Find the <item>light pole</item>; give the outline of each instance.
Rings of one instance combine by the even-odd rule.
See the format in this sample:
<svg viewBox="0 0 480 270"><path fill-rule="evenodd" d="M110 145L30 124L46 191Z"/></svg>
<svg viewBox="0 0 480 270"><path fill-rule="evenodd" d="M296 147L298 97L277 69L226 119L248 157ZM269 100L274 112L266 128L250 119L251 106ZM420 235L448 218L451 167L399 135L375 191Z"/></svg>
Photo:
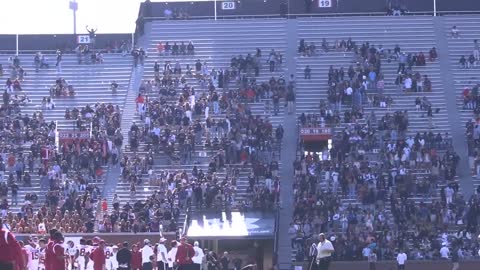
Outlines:
<svg viewBox="0 0 480 270"><path fill-rule="evenodd" d="M69 7L72 11L73 9L73 33L76 39L76 12L78 9L78 2L77 4L76 0L73 0L69 2Z"/></svg>
<svg viewBox="0 0 480 270"><path fill-rule="evenodd" d="M217 18L217 0L214 0L214 19L216 22Z"/></svg>
<svg viewBox="0 0 480 270"><path fill-rule="evenodd" d="M433 0L433 16L437 16L437 9L436 0Z"/></svg>

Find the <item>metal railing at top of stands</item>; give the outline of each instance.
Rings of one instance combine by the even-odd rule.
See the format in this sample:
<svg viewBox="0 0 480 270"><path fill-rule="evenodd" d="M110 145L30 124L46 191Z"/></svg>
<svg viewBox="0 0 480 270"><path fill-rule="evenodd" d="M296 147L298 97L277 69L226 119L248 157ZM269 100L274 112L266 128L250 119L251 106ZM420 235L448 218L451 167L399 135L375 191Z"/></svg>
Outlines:
<svg viewBox="0 0 480 270"><path fill-rule="evenodd" d="M294 13L282 15L280 14L270 14L248 15L217 15L217 20L237 19L241 19L278 18L284 18L315 17L343 17L347 16L360 17L383 16L387 16L385 12L359 12L357 13ZM213 20L216 17L213 15L206 16L192 16L186 19L173 19L165 17L145 17L144 20L146 21L165 20L177 21L211 19ZM463 15L480 14L480 10L471 10L467 11L437 11L436 14L438 16L451 15ZM419 16L433 16L435 11L431 11L418 11L408 12L404 15L400 16L389 16L392 17Z"/></svg>
<svg viewBox="0 0 480 270"><path fill-rule="evenodd" d="M57 49L48 50L42 49L40 50L20 50L18 51L18 55L32 55L32 56L38 52L41 52L42 54L51 55L55 55L57 51ZM6 55L15 56L16 54L16 50L14 49L10 49L12 50L0 50L0 55ZM113 54L121 54L121 52L108 52L107 53L105 49L92 49L91 51L95 52L95 51L104 53ZM63 55L67 54L71 55L72 54L76 54L76 52L72 50L61 51Z"/></svg>
<svg viewBox="0 0 480 270"><path fill-rule="evenodd" d="M189 206L186 210L186 213L184 223L182 228L182 232L178 233L180 234L180 236L188 234L187 233L187 232L189 224L189 219L190 209Z"/></svg>
<svg viewBox="0 0 480 270"><path fill-rule="evenodd" d="M274 255L278 252L279 244L279 236L280 218L280 206L277 206L277 208L275 214L275 221L274 238Z"/></svg>
<svg viewBox="0 0 480 270"><path fill-rule="evenodd" d="M56 49L52 50L19 50L19 54L30 54L32 55L38 52L42 52L44 54L54 54L56 53ZM16 54L16 50L14 49L10 50L0 50L0 55L14 55Z"/></svg>
<svg viewBox="0 0 480 270"><path fill-rule="evenodd" d="M132 235L139 236L151 236L153 235L158 236L160 232L138 232L134 234L135 233L129 232L118 232L104 233L100 232L86 233L83 232L79 233L63 233L64 236L82 236L86 235L91 236L89 235L96 236L100 236L104 235L113 236L128 236ZM47 235L45 234L32 234L18 233L14 233L16 237L21 236L27 237L32 236L44 237ZM176 235L176 232L162 232L162 235L167 236L172 236Z"/></svg>

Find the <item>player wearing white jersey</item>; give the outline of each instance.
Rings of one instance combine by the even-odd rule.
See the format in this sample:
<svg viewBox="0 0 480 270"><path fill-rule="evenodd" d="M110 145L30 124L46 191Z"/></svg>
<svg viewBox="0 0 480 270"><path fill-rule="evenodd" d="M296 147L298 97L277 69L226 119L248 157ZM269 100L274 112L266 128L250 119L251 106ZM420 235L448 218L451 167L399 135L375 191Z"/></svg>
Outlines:
<svg viewBox="0 0 480 270"><path fill-rule="evenodd" d="M38 269L39 259L39 249L38 238L35 236L31 236L29 240L27 245L25 245L24 249L26 253L27 259L27 269L32 270L36 270Z"/></svg>
<svg viewBox="0 0 480 270"><path fill-rule="evenodd" d="M117 270L118 266L118 262L116 257L118 250L118 246L114 245L113 247L107 247L106 250L106 257L107 257L106 264L106 269L109 270ZM109 255L107 256L107 252L109 252Z"/></svg>
<svg viewBox="0 0 480 270"><path fill-rule="evenodd" d="M70 269L72 270L77 269L78 266L77 259L79 255L79 251L78 249L73 242L74 241L68 241L65 250L65 252L67 256L67 264L68 268L66 269Z"/></svg>
<svg viewBox="0 0 480 270"><path fill-rule="evenodd" d="M79 253L77 260L78 264L78 269L81 270L86 270L90 268L87 266L91 265L92 270L93 269L93 265L88 257L92 250L92 247L86 244L86 243L85 239L80 239L80 244L78 248L79 252Z"/></svg>
<svg viewBox="0 0 480 270"><path fill-rule="evenodd" d="M46 240L44 239L40 239L39 242L38 265L38 270L45 270L45 260L46 244Z"/></svg>
<svg viewBox="0 0 480 270"><path fill-rule="evenodd" d="M39 246L32 243L26 245L25 248L27 255L28 260L27 267L30 270L36 270L38 269L39 259Z"/></svg>
<svg viewBox="0 0 480 270"><path fill-rule="evenodd" d="M106 261L109 261L110 259L113 254L113 248L110 246L105 246L105 253Z"/></svg>

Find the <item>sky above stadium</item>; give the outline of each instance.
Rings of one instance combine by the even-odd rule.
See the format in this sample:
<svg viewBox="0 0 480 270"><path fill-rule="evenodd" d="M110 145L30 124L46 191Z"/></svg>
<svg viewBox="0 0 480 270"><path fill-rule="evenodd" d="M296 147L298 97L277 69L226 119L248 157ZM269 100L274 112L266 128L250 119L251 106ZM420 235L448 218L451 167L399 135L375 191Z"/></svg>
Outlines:
<svg viewBox="0 0 480 270"><path fill-rule="evenodd" d="M0 34L69 34L73 33L73 11L69 9L69 2L73 0L0 0L0 8L1 12L0 21ZM145 0L76 0L78 4L77 19L77 33L86 33L85 26L88 25L98 28L98 33L130 33L134 31L140 3ZM186 0L169 0L171 2ZM152 2L160 2L162 1L152 0Z"/></svg>

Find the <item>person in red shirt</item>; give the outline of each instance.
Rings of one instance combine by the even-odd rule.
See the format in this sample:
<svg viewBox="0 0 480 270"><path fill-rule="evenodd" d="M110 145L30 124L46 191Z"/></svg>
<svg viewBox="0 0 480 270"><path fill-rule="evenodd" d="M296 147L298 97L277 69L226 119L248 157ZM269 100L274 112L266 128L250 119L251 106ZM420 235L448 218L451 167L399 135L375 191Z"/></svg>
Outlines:
<svg viewBox="0 0 480 270"><path fill-rule="evenodd" d="M90 258L93 262L94 264L94 270L104 270L105 268L106 263L105 246L105 242L104 240L100 240L98 247L90 254Z"/></svg>
<svg viewBox="0 0 480 270"><path fill-rule="evenodd" d="M50 269L53 270L66 270L65 263L66 256L65 254L65 250L63 246L63 242L64 238L62 234L63 233L56 231L53 237L54 243L50 248L50 251L47 250L48 253Z"/></svg>
<svg viewBox="0 0 480 270"><path fill-rule="evenodd" d="M135 101L137 105L137 111L140 112L143 106L143 104L145 101L144 97L140 94L139 93Z"/></svg>
<svg viewBox="0 0 480 270"><path fill-rule="evenodd" d="M162 42L159 42L157 46L157 49L160 55L163 55L164 49L164 44L163 46Z"/></svg>
<svg viewBox="0 0 480 270"><path fill-rule="evenodd" d="M49 231L50 237L46 247L45 254L45 270L55 270L51 267L50 263L52 257L53 259L54 254L50 252L53 251L53 245L55 244L54 237L54 236L57 231L56 229L52 229Z"/></svg>
<svg viewBox="0 0 480 270"><path fill-rule="evenodd" d="M142 266L142 256L141 252L140 252L137 244L133 244L135 245L132 245L132 253L131 264L132 270L141 270Z"/></svg>
<svg viewBox="0 0 480 270"><path fill-rule="evenodd" d="M187 241L186 236L182 236L180 240L180 244L178 247L175 260L178 266L178 270L186 270L191 269L191 267L193 263L192 258L195 254L195 250L194 250L192 245L190 245Z"/></svg>
<svg viewBox="0 0 480 270"><path fill-rule="evenodd" d="M14 235L6 229L1 228L0 231L0 269L5 270L21 270L25 269L25 263L24 259L22 255L22 249L20 245L17 241Z"/></svg>

